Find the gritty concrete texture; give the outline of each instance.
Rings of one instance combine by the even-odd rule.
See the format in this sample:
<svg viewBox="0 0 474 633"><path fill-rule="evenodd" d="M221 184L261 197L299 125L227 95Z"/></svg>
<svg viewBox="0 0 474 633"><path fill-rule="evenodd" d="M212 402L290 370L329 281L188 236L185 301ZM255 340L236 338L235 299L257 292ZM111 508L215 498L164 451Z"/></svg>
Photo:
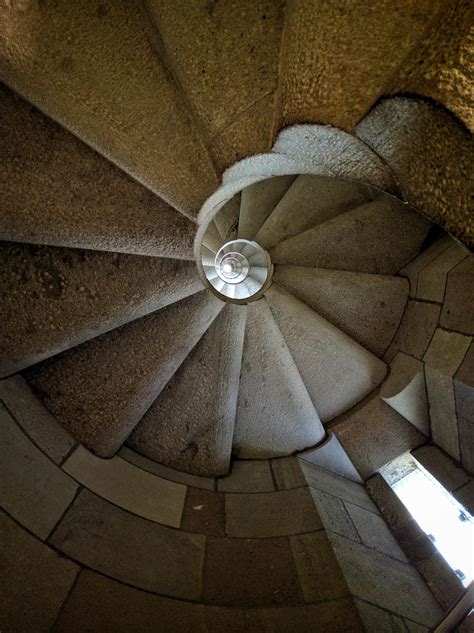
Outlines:
<svg viewBox="0 0 474 633"><path fill-rule="evenodd" d="M211 536L221 537L225 536L225 514L224 493L189 487L187 493L186 500L180 529L189 532L205 534Z"/></svg>
<svg viewBox="0 0 474 633"><path fill-rule="evenodd" d="M221 312L149 409L129 439L129 444L146 456L173 468L199 475L223 475L229 471L245 324L246 307L228 304Z"/></svg>
<svg viewBox="0 0 474 633"><path fill-rule="evenodd" d="M241 494L225 494L226 522L226 532L229 537L247 538L284 536L314 531L322 528L322 524L313 502L309 489L305 487L269 493Z"/></svg>
<svg viewBox="0 0 474 633"><path fill-rule="evenodd" d="M381 356L394 337L406 304L408 293L408 285L402 278L345 271L293 266L284 266L276 265L273 279L291 293L374 354Z"/></svg>
<svg viewBox="0 0 474 633"><path fill-rule="evenodd" d="M367 5L352 2L341 6L312 0L302 3L291 0L286 7L285 33L283 42L281 75L282 125L305 121L323 122L350 130L372 106L407 56L423 37L442 3L423 0L415 5L407 1L394 4L386 0L378 0Z"/></svg>
<svg viewBox="0 0 474 633"><path fill-rule="evenodd" d="M269 248L290 237L322 223L346 211L356 207L378 196L378 192L371 193L369 188L353 181L320 176L300 175L296 179L257 232L255 239L263 248Z"/></svg>
<svg viewBox="0 0 474 633"><path fill-rule="evenodd" d="M232 463L232 469L228 476L220 479L217 481L218 490L225 492L239 492L243 493L264 492L272 492L274 488L271 470L269 461L265 460L234 460Z"/></svg>
<svg viewBox="0 0 474 633"><path fill-rule="evenodd" d="M234 436L233 451L238 458L262 458L283 456L315 444L324 438L324 430L290 352L266 302L262 300L247 305L247 319Z"/></svg>
<svg viewBox="0 0 474 633"><path fill-rule="evenodd" d="M403 619L372 604L357 599L354 601L365 628L366 633L381 633L382 631L385 633L407 633Z"/></svg>
<svg viewBox="0 0 474 633"><path fill-rule="evenodd" d="M275 264L299 265L367 273L390 275L394 274L416 255L426 235L430 225L428 221L393 199L382 197L376 200L360 206L301 234L288 239L270 250L271 257Z"/></svg>
<svg viewBox="0 0 474 633"><path fill-rule="evenodd" d="M214 167L186 102L162 59L155 51L146 17L128 2L104 4L99 0L82 0L73 4L57 5L53 2L21 8L16 6L8 11L0 47L2 55L0 75L5 82L52 118L56 120L176 208L193 216L218 183Z"/></svg>
<svg viewBox="0 0 474 633"><path fill-rule="evenodd" d="M0 134L2 141L1 205L0 231L3 239L17 241L166 257L192 259L192 244L196 228L193 223L165 202L63 128L2 86L0 88Z"/></svg>
<svg viewBox="0 0 474 633"><path fill-rule="evenodd" d="M360 541L360 538L348 512L346 508L346 504L339 498L317 489L312 488L311 493L316 507L320 516L325 529L338 534L355 541ZM374 513L366 511L370 514L377 518L379 517Z"/></svg>
<svg viewBox="0 0 474 633"><path fill-rule="evenodd" d="M11 414L29 438L56 464L61 463L66 455L70 452L75 443L74 439L59 423L44 406L40 400L32 391L25 379L18 374L0 382L0 398L4 403Z"/></svg>
<svg viewBox="0 0 474 633"><path fill-rule="evenodd" d="M266 298L274 318L287 344L318 414L322 421L326 422L351 407L376 387L384 377L386 370L385 364L320 316L309 307L274 284L266 293Z"/></svg>
<svg viewBox="0 0 474 633"><path fill-rule="evenodd" d="M0 462L0 502L2 507L19 522L40 538L45 539L73 500L78 488L77 484L48 459L40 450L36 448L18 427L6 409L0 405L0 426L2 458Z"/></svg>
<svg viewBox="0 0 474 633"><path fill-rule="evenodd" d="M299 458L357 483L363 483L361 478L336 436L331 432L329 432L326 440L316 448L300 454Z"/></svg>
<svg viewBox="0 0 474 633"><path fill-rule="evenodd" d="M146 472L139 468L118 457L106 460L97 457L80 446L64 463L63 468L69 475L96 494L113 503L137 515L156 522L178 528L180 525L186 492L186 487L180 484L163 479Z"/></svg>
<svg viewBox="0 0 474 633"><path fill-rule="evenodd" d="M418 277L425 267L429 265L449 248L454 244L453 240L448 234L444 234L435 240L429 247L424 250L414 259L398 272L399 274L408 278L410 285L410 298L417 298Z"/></svg>
<svg viewBox="0 0 474 633"><path fill-rule="evenodd" d="M406 419L424 434L428 436L430 432L430 422L423 365L421 361L398 351L391 364L389 377L383 384L379 393L380 398Z"/></svg>
<svg viewBox="0 0 474 633"><path fill-rule="evenodd" d="M112 331L27 370L26 377L40 392L46 405L68 430L88 448L102 457L110 457L117 451L224 305L221 301L204 291Z"/></svg>
<svg viewBox="0 0 474 633"><path fill-rule="evenodd" d="M193 262L132 255L10 243L5 242L0 247L1 291L4 297L3 335L0 354L3 358L0 368L3 377L54 355L199 291L202 287Z"/></svg>
<svg viewBox="0 0 474 633"><path fill-rule="evenodd" d="M210 5L204 1L191 4L185 0L180 0L169 5L153 0L147 0L145 4L157 31L158 51L168 61L210 142L212 150L214 138L230 126L234 127L233 133L238 155L223 156L225 166L249 154L267 150L266 146L254 148L253 141L257 131L265 131L269 143L273 126L273 107L269 107L252 121L246 119L247 111L276 90L278 82L280 43L283 24L283 1L243 0L237 4L228 0Z"/></svg>
<svg viewBox="0 0 474 633"><path fill-rule="evenodd" d="M291 457L276 458L271 461L271 467L275 481L278 490L290 489L306 485L306 480L299 464L299 459L295 456L289 456Z"/></svg>
<svg viewBox="0 0 474 633"><path fill-rule="evenodd" d="M83 489L62 520L49 540L53 546L92 569L142 589L180 598L196 600L200 597L202 568L204 552L204 535L188 534L137 517L109 503L86 490Z"/></svg>
<svg viewBox="0 0 474 633"><path fill-rule="evenodd" d="M238 234L239 238L254 239L259 230L284 196L288 191L295 179L294 175L271 178L261 181L247 187L242 191L241 198L241 204L238 229Z"/></svg>
<svg viewBox="0 0 474 633"><path fill-rule="evenodd" d="M403 199L419 211L460 239L468 246L474 246L474 227L468 185L474 166L474 158L472 136L451 115L437 106L414 98L396 97L382 101L357 127L357 135L380 155L390 167L398 182Z"/></svg>
<svg viewBox="0 0 474 633"><path fill-rule="evenodd" d="M0 512L0 538L2 545L0 549L0 594L2 598L2 607L0 611L0 630L10 633L23 633L28 630L36 633L49 633L62 605L76 578L79 568L72 562L64 559L51 549L30 535L4 514Z"/></svg>
<svg viewBox="0 0 474 633"><path fill-rule="evenodd" d="M436 329L441 309L438 305L409 300L404 314L398 330L393 341L387 350L383 360L390 363L398 352L402 352L420 360L422 359L428 347Z"/></svg>
<svg viewBox="0 0 474 633"><path fill-rule="evenodd" d="M438 328L435 333L428 349L423 359L426 366L438 371L443 374L450 377L454 377L465 357L470 347L471 342L471 338L455 332L451 332Z"/></svg>
<svg viewBox="0 0 474 633"><path fill-rule="evenodd" d="M376 474L368 480L366 484L366 488L370 496L374 501L391 530L395 533L413 521L412 516L382 475Z"/></svg>
<svg viewBox="0 0 474 633"><path fill-rule="evenodd" d="M302 603L303 601L291 550L287 538L257 539L218 539L208 538L204 570L202 599L206 602L236 606L246 606L251 607L292 605Z"/></svg>
<svg viewBox="0 0 474 633"><path fill-rule="evenodd" d="M474 256L471 255L454 268L448 275L443 307L440 319L440 326L455 330L464 334L474 335Z"/></svg>
<svg viewBox="0 0 474 633"><path fill-rule="evenodd" d="M241 194L236 194L223 206L214 218L214 221L223 241L229 241L237 238L237 227L239 218L241 201Z"/></svg>
<svg viewBox="0 0 474 633"><path fill-rule="evenodd" d="M413 457L437 480L441 483L441 485L451 492L459 488L470 480L466 472L444 452L438 447L434 445L427 445L419 448L412 452Z"/></svg>
<svg viewBox="0 0 474 633"><path fill-rule="evenodd" d="M428 301L432 301L442 303L444 298L448 273L468 256L468 251L463 247L453 242L450 247L442 253L435 259L421 270L418 275L417 292L417 298Z"/></svg>
<svg viewBox="0 0 474 633"><path fill-rule="evenodd" d="M402 479L417 469L417 465L411 453L403 453L403 454L395 458L379 469L379 473L383 476L387 483L391 486L397 483Z"/></svg>
<svg viewBox="0 0 474 633"><path fill-rule="evenodd" d="M345 415L332 429L363 479L365 480L381 467L403 453L424 443L427 439L399 414L381 400L378 396L375 396L359 408Z"/></svg>
<svg viewBox="0 0 474 633"><path fill-rule="evenodd" d="M290 541L303 591L304 597L307 602L313 602L333 600L349 595L349 591L330 542L324 530L316 532L290 537Z"/></svg>

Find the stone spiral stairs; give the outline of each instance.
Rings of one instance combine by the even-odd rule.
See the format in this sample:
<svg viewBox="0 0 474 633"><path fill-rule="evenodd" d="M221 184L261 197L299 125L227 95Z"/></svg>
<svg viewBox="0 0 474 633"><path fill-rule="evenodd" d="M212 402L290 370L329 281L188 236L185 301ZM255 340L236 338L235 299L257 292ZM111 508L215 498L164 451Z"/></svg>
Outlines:
<svg viewBox="0 0 474 633"><path fill-rule="evenodd" d="M7 557L7 568L22 586L12 598L5 584L6 630L152 630L162 620L164 631L310 631L316 622L326 631L427 630L441 614L440 608L389 532L362 483L389 460L432 439L470 471L472 461L460 428L457 449L430 423L394 402L408 384L398 353L422 357L437 326L459 338L459 368L474 332L438 316L453 310L440 286L456 266L471 267L474 226L465 185L473 166L462 19L470 16L467 4L394 10L381 1L363 12L360 6L327 8L315 2L171 3L108 3L85 0L67 6L52 2L0 5L5 27L0 33L2 204L0 223L2 274L1 398L19 429L6 418L4 445L19 461L4 472L5 541L35 562L21 566L22 556ZM273 268L272 282L257 300L239 305L210 287L205 274L222 245L237 239L253 240L268 251ZM413 283L427 269L434 291L422 308L440 307L433 329L419 355L401 340L408 313L420 297ZM52 590L22 616L17 596L30 600L44 572ZM375 590L388 566L402 589L390 600ZM350 72L333 54L337 49L356 60ZM209 525L194 518L199 507L209 508ZM372 417L375 425L364 430L356 419ZM456 34L447 28L448 16L460 26ZM89 623L86 605L98 595ZM36 481L42 470L50 492ZM156 549L165 550L151 563L146 562ZM383 15L391 33L378 24ZM408 597L417 596L418 611Z"/></svg>

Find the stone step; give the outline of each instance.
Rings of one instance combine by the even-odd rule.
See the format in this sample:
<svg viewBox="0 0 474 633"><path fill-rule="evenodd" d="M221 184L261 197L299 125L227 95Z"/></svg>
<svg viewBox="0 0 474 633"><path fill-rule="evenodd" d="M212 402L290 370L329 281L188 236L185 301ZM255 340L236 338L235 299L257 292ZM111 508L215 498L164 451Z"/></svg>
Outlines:
<svg viewBox="0 0 474 633"><path fill-rule="evenodd" d="M394 274L417 254L430 227L431 223L393 198L381 197L376 200L360 206L320 225L282 242L272 249L270 253L274 262L280 264L288 264L380 274Z"/></svg>
<svg viewBox="0 0 474 633"><path fill-rule="evenodd" d="M246 306L227 304L189 355L157 399L148 410L129 438L128 444L143 455L169 467L199 475L214 476L228 474L230 463L245 324Z"/></svg>
<svg viewBox="0 0 474 633"><path fill-rule="evenodd" d="M288 190L296 176L279 176L260 181L247 187L242 191L241 198L241 204L238 229L238 237L253 240L259 229Z"/></svg>
<svg viewBox="0 0 474 633"><path fill-rule="evenodd" d="M0 193L0 233L5 240L185 259L193 259L192 249L196 226L184 216L66 130L14 94L6 86L0 85L0 136L2 140L2 185Z"/></svg>
<svg viewBox="0 0 474 633"><path fill-rule="evenodd" d="M223 242L226 242L237 238L237 230L241 201L241 194L235 194L220 210L214 218L215 223Z"/></svg>
<svg viewBox="0 0 474 633"><path fill-rule="evenodd" d="M208 226L202 240L202 244L214 253L217 253L222 245L223 245L223 241L216 225L214 221L211 221Z"/></svg>
<svg viewBox="0 0 474 633"><path fill-rule="evenodd" d="M321 441L324 437L324 430L289 350L265 301L261 300L247 305L247 318L234 438L234 453L239 458L262 458L282 456L307 448Z"/></svg>
<svg viewBox="0 0 474 633"><path fill-rule="evenodd" d="M277 284L273 284L266 294L266 300L288 347L320 418L323 422L327 422L353 406L377 386L386 374L386 366L383 362L326 320L305 304L281 289Z"/></svg>
<svg viewBox="0 0 474 633"><path fill-rule="evenodd" d="M5 16L4 29L9 35L0 43L1 67L0 72L2 80L53 119L57 121L177 209L193 217L218 183L216 171L196 124L169 68L164 64L162 54L157 52L154 45L155 36L144 13L130 3L92 4L80 3L32 5L26 9L15 6ZM34 42L26 33L35 32Z"/></svg>
<svg viewBox="0 0 474 633"><path fill-rule="evenodd" d="M220 311L224 304L207 292L203 291L76 347L27 370L25 375L42 396L47 407L75 437L100 457L110 457L114 455Z"/></svg>
<svg viewBox="0 0 474 633"><path fill-rule="evenodd" d="M0 376L6 376L36 363L199 291L202 287L193 262L104 252L0 242L0 284L3 297L3 335L0 345Z"/></svg>
<svg viewBox="0 0 474 633"><path fill-rule="evenodd" d="M255 236L255 240L265 248L269 248L290 237L322 223L344 212L371 200L379 194L371 194L370 189L356 182L321 176L302 175L298 176Z"/></svg>
<svg viewBox="0 0 474 633"><path fill-rule="evenodd" d="M319 314L377 356L382 356L395 335L408 298L408 282L397 277L303 267L276 265L273 279L296 297L308 305Z"/></svg>

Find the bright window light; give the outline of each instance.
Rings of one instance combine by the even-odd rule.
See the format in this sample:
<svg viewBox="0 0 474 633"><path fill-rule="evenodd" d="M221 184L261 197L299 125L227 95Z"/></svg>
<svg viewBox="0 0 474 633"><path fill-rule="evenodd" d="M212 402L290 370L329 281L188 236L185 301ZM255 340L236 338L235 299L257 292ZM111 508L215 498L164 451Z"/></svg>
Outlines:
<svg viewBox="0 0 474 633"><path fill-rule="evenodd" d="M473 580L474 572L474 519L434 478L417 467L409 474L391 486L418 524L429 537L442 555L461 580L465 587Z"/></svg>

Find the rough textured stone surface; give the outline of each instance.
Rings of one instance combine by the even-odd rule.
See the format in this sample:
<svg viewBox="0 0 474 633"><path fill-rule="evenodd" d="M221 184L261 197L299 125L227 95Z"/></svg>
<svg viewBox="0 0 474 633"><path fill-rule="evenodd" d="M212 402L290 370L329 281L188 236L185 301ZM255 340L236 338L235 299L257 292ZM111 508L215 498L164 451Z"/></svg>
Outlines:
<svg viewBox="0 0 474 633"><path fill-rule="evenodd" d="M239 492L243 493L264 492L272 492L274 488L271 470L269 461L265 460L234 460L232 464L232 470L228 476L217 480L218 490L225 492Z"/></svg>
<svg viewBox="0 0 474 633"><path fill-rule="evenodd" d="M260 458L282 456L315 444L324 437L324 430L293 359L265 301L259 301L247 305L247 319L235 427L233 448L237 457Z"/></svg>
<svg viewBox="0 0 474 633"><path fill-rule="evenodd" d="M226 241L237 238L237 229L240 211L241 199L241 194L237 194L223 206L214 218L214 221L219 232L223 240Z"/></svg>
<svg viewBox="0 0 474 633"><path fill-rule="evenodd" d="M228 536L242 538L283 536L308 532L322 528L322 524L314 505L309 489L305 487L294 489L268 493L242 494L229 494L225 495L226 519L226 532Z"/></svg>
<svg viewBox="0 0 474 633"><path fill-rule="evenodd" d="M139 588L172 596L196 600L200 598L202 568L204 552L204 536L185 533L150 522L124 511L83 489L50 538L50 543L66 554L95 570Z"/></svg>
<svg viewBox="0 0 474 633"><path fill-rule="evenodd" d="M177 208L191 214L195 213L217 184L214 168L189 111L168 70L154 50L145 16L133 4L123 1L105 5L98 0L82 0L74 4L58 5L52 2L20 8L16 6L7 12L0 48L3 56L0 68L0 75L5 82L41 109Z"/></svg>
<svg viewBox="0 0 474 633"><path fill-rule="evenodd" d="M135 514L156 522L179 528L184 505L186 489L183 485L154 476L118 457L106 460L97 457L80 446L66 461L63 468L69 475L98 495Z"/></svg>
<svg viewBox="0 0 474 633"><path fill-rule="evenodd" d="M378 0L366 6L353 2L341 6L312 0L302 3L292 0L287 5L285 32L283 43L281 76L282 104L282 125L303 121L321 121L350 130L375 102L406 57L423 37L442 3L423 0L415 5L405 1L394 4L386 0Z"/></svg>
<svg viewBox="0 0 474 633"><path fill-rule="evenodd" d="M355 599L355 603L360 615L365 628L366 633L406 633L407 630L404 625L404 620L387 611L383 610L372 604Z"/></svg>
<svg viewBox="0 0 474 633"><path fill-rule="evenodd" d="M289 456L291 457L276 458L270 461L271 466L276 485L278 490L290 489L306 485L306 480L299 464L299 459L295 456Z"/></svg>
<svg viewBox="0 0 474 633"><path fill-rule="evenodd" d="M472 137L454 118L437 106L416 99L392 98L381 102L358 126L357 135L377 152L391 168L397 180L404 200L470 246L474 246L474 226L470 204L468 186L474 165ZM418 169L412 169L415 162Z"/></svg>
<svg viewBox="0 0 474 633"><path fill-rule="evenodd" d="M256 183L247 187L242 191L241 198L241 204L238 229L239 238L254 239L260 228L290 188L296 177L291 175L271 178Z"/></svg>
<svg viewBox="0 0 474 633"><path fill-rule="evenodd" d="M254 607L298 604L303 601L291 550L287 538L260 539L212 539L208 539L203 581L203 600L212 603Z"/></svg>
<svg viewBox="0 0 474 633"><path fill-rule="evenodd" d="M433 335L436 329L441 308L438 305L409 300L404 314L398 330L392 343L387 350L384 359L387 362L391 362L397 352L402 352L421 360L427 349Z"/></svg>
<svg viewBox="0 0 474 633"><path fill-rule="evenodd" d="M211 221L207 227L206 231L202 239L202 244L210 250L216 254L223 242L219 232L216 225L214 221Z"/></svg>
<svg viewBox="0 0 474 633"><path fill-rule="evenodd" d="M336 436L330 431L326 440L315 449L300 454L299 458L355 482L362 483L361 478Z"/></svg>
<svg viewBox="0 0 474 633"><path fill-rule="evenodd" d="M58 422L44 406L40 400L32 391L30 387L23 377L18 374L0 382L0 398L4 403L10 413L26 434L54 463L59 464L74 446L75 440Z"/></svg>
<svg viewBox="0 0 474 633"><path fill-rule="evenodd" d="M68 430L89 448L101 456L108 457L115 453L220 311L224 304L208 293L204 291L96 338L28 370L25 375L41 393L46 405Z"/></svg>
<svg viewBox="0 0 474 633"><path fill-rule="evenodd" d="M10 633L23 633L28 630L36 633L48 633L59 612L60 608L75 580L79 568L73 563L60 557L57 553L34 538L5 515L0 512L0 538L2 545L0 549L0 594L2 598L2 607L0 611L0 626L3 631Z"/></svg>
<svg viewBox="0 0 474 633"><path fill-rule="evenodd" d="M460 445L461 461L465 469L474 475L474 422L461 417L458 417L458 423L459 441Z"/></svg>
<svg viewBox="0 0 474 633"><path fill-rule="evenodd" d="M467 257L468 253L467 249L453 242L448 249L443 252L435 259L426 266L418 273L417 294L417 298L424 300L442 303L445 295L447 277L449 272Z"/></svg>
<svg viewBox="0 0 474 633"><path fill-rule="evenodd" d="M375 396L361 407L345 415L332 429L362 477L365 480L382 466L403 453L424 443L426 439L422 434L377 396Z"/></svg>
<svg viewBox="0 0 474 633"><path fill-rule="evenodd" d="M400 270L399 274L409 279L410 285L410 298L417 298L418 277L425 267L432 263L437 258L453 245L453 240L448 234L444 234L438 238L427 248Z"/></svg>
<svg viewBox="0 0 474 633"><path fill-rule="evenodd" d="M29 366L199 291L202 287L193 262L130 255L8 243L0 243L0 291L3 296L3 333L0 354L3 359L0 370L4 376Z"/></svg>
<svg viewBox="0 0 474 633"><path fill-rule="evenodd" d="M303 303L282 290L275 284L266 292L266 298L276 322L284 338L293 357L317 412L324 423L351 407L376 387L385 375L386 365Z"/></svg>
<svg viewBox="0 0 474 633"><path fill-rule="evenodd" d="M360 542L360 538L352 520L346 508L346 504L341 499L337 497L317 489L312 488L311 493L325 529L338 534L355 541ZM370 512L374 517L379 518L375 513Z"/></svg>
<svg viewBox="0 0 474 633"><path fill-rule="evenodd" d="M0 428L2 457L0 461L0 503L14 518L40 538L46 538L74 498L78 487L76 483L65 474L34 446L18 427L5 408L0 404Z"/></svg>
<svg viewBox="0 0 474 633"><path fill-rule="evenodd" d="M426 435L430 434L430 423L423 366L422 362L410 356L399 352L394 358L390 367L390 375L383 384L379 393L380 398L411 423L420 431Z"/></svg>
<svg viewBox="0 0 474 633"><path fill-rule="evenodd" d="M383 476L377 473L366 482L366 487L368 492L382 514L390 529L394 532L407 525L412 521L412 516L384 478Z"/></svg>
<svg viewBox="0 0 474 633"><path fill-rule="evenodd" d="M187 492L186 501L181 524L180 529L189 532L206 534L212 536L221 537L225 536L225 515L224 494L217 492L190 487Z"/></svg>
<svg viewBox="0 0 474 633"><path fill-rule="evenodd" d="M440 321L441 326L466 334L474 335L474 255L463 261L448 274L445 296Z"/></svg>
<svg viewBox="0 0 474 633"><path fill-rule="evenodd" d="M7 240L167 257L192 259L192 244L196 226L162 200L79 140L73 135L8 90L4 85L0 85L0 135L2 142L1 202L0 233Z"/></svg>
<svg viewBox="0 0 474 633"><path fill-rule="evenodd" d="M245 306L227 305L218 316L149 409L129 439L129 444L143 454L168 466L200 475L222 475L229 471L244 333L246 310Z"/></svg>
<svg viewBox="0 0 474 633"><path fill-rule="evenodd" d="M360 206L320 225L282 242L270 251L272 259L276 264L300 265L378 274L394 274L416 255L426 235L430 225L428 221L402 205L396 199L381 198Z"/></svg>
<svg viewBox="0 0 474 633"><path fill-rule="evenodd" d="M292 236L307 230L359 205L378 197L379 193L368 188L356 182L342 179L319 176L302 175L297 177L293 183L255 235L255 239L263 248L268 248Z"/></svg>
<svg viewBox="0 0 474 633"><path fill-rule="evenodd" d="M458 464L455 462L438 447L432 445L429 445L418 448L412 452L414 458L437 480L450 492L456 490L469 481L469 477Z"/></svg>
<svg viewBox="0 0 474 633"><path fill-rule="evenodd" d="M279 284L322 316L376 355L382 355L394 337L406 304L408 293L408 284L401 278L344 271L292 266L276 265L273 279Z"/></svg>

